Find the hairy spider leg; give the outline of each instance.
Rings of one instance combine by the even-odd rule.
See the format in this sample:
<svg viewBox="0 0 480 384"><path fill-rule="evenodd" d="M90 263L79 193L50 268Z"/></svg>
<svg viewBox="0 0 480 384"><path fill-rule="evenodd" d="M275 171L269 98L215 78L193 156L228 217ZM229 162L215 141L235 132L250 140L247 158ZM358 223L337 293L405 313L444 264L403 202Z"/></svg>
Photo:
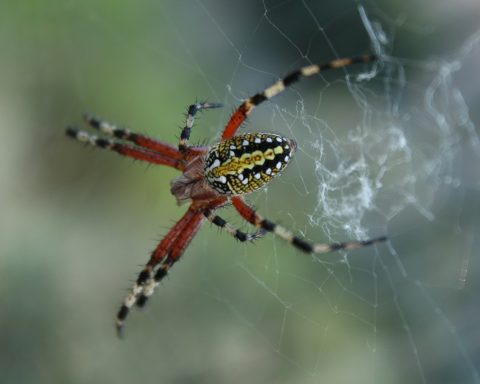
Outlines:
<svg viewBox="0 0 480 384"><path fill-rule="evenodd" d="M247 233L243 232L229 224L227 221L215 214L211 211L204 212L204 213L208 220L213 224L220 228L224 229L233 237L241 242L246 242L253 241L264 236L267 232L262 229L253 233Z"/></svg>
<svg viewBox="0 0 480 384"><path fill-rule="evenodd" d="M264 218L251 207L239 196L235 196L231 199L233 205L239 214L246 220L253 225L264 230L272 233L296 247L298 249L309 254L316 254L327 253L340 250L352 250L388 240L385 236L362 241L352 241L348 242L327 244L323 243L312 243L308 242L303 239L296 236L289 230L269 220Z"/></svg>
<svg viewBox="0 0 480 384"><path fill-rule="evenodd" d="M189 226L191 222L198 214L198 212L190 208L178 222L171 228L152 253L150 259L143 270L139 274L133 286L125 298L117 314L116 324L118 333L123 328L123 324L131 308L137 301L142 294L149 281L152 279L153 270L156 265L163 261L174 245L177 240L184 231L189 231Z"/></svg>
<svg viewBox="0 0 480 384"><path fill-rule="evenodd" d="M154 293L154 289L158 286L160 282L166 275L168 271L174 263L178 261L205 221L206 219L203 212L199 212L192 217L184 231L179 234L168 253L167 258L161 263L154 276L149 278L145 284L142 292L137 303L140 307L144 305L150 296Z"/></svg>
<svg viewBox="0 0 480 384"><path fill-rule="evenodd" d="M114 151L124 156L139 160L145 161L151 163L164 165L181 170L183 169L183 163L179 160L167 156L161 153L146 149L125 144L112 140L101 138L83 131L70 127L69 126L66 130L67 135L77 140L88 145Z"/></svg>
<svg viewBox="0 0 480 384"><path fill-rule="evenodd" d="M153 293L154 290L158 285L161 279L165 276L172 265L181 256L180 253L176 259L174 256L173 248L169 257L161 264L153 278L151 272L147 271L149 277L143 284L143 288L136 301L137 306L143 307L148 299ZM204 211L203 214L210 222L226 230L231 235L238 240L242 242L253 241L264 236L266 232L262 229L251 234L240 231L229 224L223 219L216 215L211 211ZM186 232L191 230L193 218L187 225L185 229ZM182 233L179 233L175 241L179 241ZM144 273L143 277L147 276L144 271L141 272ZM137 289L135 286L132 291ZM192 234L193 239L194 234Z"/></svg>
<svg viewBox="0 0 480 384"><path fill-rule="evenodd" d="M148 279L143 283L143 289L139 295L136 302L137 306L143 307L162 279L166 276L169 269L181 256L183 252L200 228L204 221L198 222L198 229L196 226L195 218L192 218L188 223L184 231L179 233L177 237L172 244L172 248L167 257L161 264L154 276L152 278L152 274L150 271ZM251 234L240 231L229 224L219 216L215 215L212 211L203 211L204 218L208 219L212 223L221 228L225 229L228 233L241 242L252 241L264 236L266 232L262 229ZM179 247L186 241L184 248ZM184 241L181 237L185 237ZM181 252L177 250L181 248Z"/></svg>
<svg viewBox="0 0 480 384"><path fill-rule="evenodd" d="M228 139L234 136L237 130L254 108L263 102L270 99L283 91L289 86L303 78L312 76L326 70L338 69L344 67L358 63L368 63L376 60L376 56L372 55L357 56L359 57L337 59L321 65L312 65L303 67L289 74L261 92L256 94L245 101L235 110L224 130L222 135L222 139Z"/></svg>
<svg viewBox="0 0 480 384"><path fill-rule="evenodd" d="M188 142L194 122L196 113L201 110L208 109L219 108L224 106L219 103L200 102L190 105L187 110L185 127L182 130L178 147L178 151L185 151L187 148Z"/></svg>
<svg viewBox="0 0 480 384"><path fill-rule="evenodd" d="M146 148L159 153L165 156L175 159L181 159L182 155L176 148L171 145L145 135L134 133L127 129L118 127L116 125L86 113L83 117L87 124L93 128L107 135L113 136L119 139L130 141L141 147Z"/></svg>

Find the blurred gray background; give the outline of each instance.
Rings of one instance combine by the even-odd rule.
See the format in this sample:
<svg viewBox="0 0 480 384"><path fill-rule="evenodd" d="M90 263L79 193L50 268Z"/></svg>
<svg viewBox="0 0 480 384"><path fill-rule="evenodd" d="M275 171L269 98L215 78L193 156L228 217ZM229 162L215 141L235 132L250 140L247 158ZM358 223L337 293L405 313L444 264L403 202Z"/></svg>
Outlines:
<svg viewBox="0 0 480 384"><path fill-rule="evenodd" d="M391 0L363 3L369 22L362 22L358 1L307 1L63 1L20 2L7 0L0 3L0 383L241 383L479 383L480 356L478 281L480 274L478 136L479 107L480 5L474 0L408 2ZM270 236L252 245L241 245L207 223L144 310L133 312L127 322L125 340L116 339L113 323L119 304L154 246L186 209L175 205L168 183L177 173L169 169L147 165L75 143L63 134L66 125L84 126L80 117L85 110L171 143L177 142L187 105L203 99L225 103L225 108L200 115L192 135L192 143L215 142L231 112L241 101L299 66L372 51L372 36L364 26L370 27L384 58L379 66L358 66L306 80L254 112L243 131L272 131L297 139L300 149L284 176L248 199L266 216L315 241L335 241L388 234L389 243L345 254L309 258ZM221 215L243 229L249 228L228 208ZM357 74L376 76L370 81L358 81Z"/></svg>

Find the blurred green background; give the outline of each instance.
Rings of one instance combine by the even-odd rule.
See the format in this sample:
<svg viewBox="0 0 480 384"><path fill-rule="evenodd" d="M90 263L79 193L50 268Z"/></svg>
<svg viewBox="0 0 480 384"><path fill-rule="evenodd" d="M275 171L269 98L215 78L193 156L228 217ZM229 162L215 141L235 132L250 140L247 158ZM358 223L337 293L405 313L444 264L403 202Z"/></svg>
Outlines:
<svg viewBox="0 0 480 384"><path fill-rule="evenodd" d="M81 115L87 111L172 143L177 142L187 105L200 99L223 102L225 108L200 115L192 135L192 142L214 142L233 109L244 99L298 66L371 51L371 42L354 1L102 1L1 1L0 5L0 213L0 383L159 383L477 383L480 360L479 305L476 297L479 287L479 151L477 122L479 117L478 37L480 10L478 1L366 2L365 9L386 57L371 83L356 83L356 74L370 72L370 65L310 79L255 111L244 130L272 131L296 138L300 149L295 161L280 180L248 199L265 215L316 241L339 241L358 236L390 235L390 243L346 254L311 259L270 236L252 245L240 245L207 223L144 311L134 311L127 322L125 340L116 339L112 322L120 302L155 245L186 209L175 205L168 183L177 173L166 168L150 166L78 144L65 137L64 127L71 124L82 126ZM356 193L346 184L336 190L331 178L343 165L354 164L362 154L373 191L372 204L359 208L364 193ZM241 228L248 229L229 208L221 214ZM325 201L318 197L325 185L332 186Z"/></svg>

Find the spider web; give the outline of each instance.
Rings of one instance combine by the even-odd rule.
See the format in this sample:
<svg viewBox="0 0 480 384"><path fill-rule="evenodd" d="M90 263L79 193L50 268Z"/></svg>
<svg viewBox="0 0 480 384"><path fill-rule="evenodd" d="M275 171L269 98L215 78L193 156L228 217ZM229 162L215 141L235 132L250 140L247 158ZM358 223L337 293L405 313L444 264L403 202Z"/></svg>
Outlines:
<svg viewBox="0 0 480 384"><path fill-rule="evenodd" d="M30 177L19 179L9 198L20 202L4 209L11 214L11 239L3 242L6 251L27 231L35 233L35 253L45 252L38 298L5 272L2 279L6 292L15 292L31 305L7 318L2 329L24 329L18 319L35 318L37 332L27 341L20 331L1 336L9 346L24 339L33 367L50 366L49 374L39 376L40 368L32 368L31 377L13 362L0 366L7 378L51 382L51 376L84 383L85 370L106 382L157 381L173 382L382 383L479 383L478 280L480 265L478 256L480 139L476 125L477 70L480 51L479 6L467 0L446 2L439 8L433 0L419 5L368 2L262 1L230 2L200 0L189 2L139 2L137 6L120 5L116 8L74 1L33 11L39 27L36 76L22 78L37 99L29 126L35 126L41 115L54 128L46 135L31 127L32 145L21 152L42 153ZM127 278L135 276L135 266L145 262L156 228L161 236L185 207L175 207L166 182L176 175L172 171L128 163L108 154L65 146L57 130L85 109L172 143L182 119L180 111L196 98L224 103L225 109L201 114L192 133L192 142L215 142L235 106L299 66L373 52L381 58L374 64L357 65L306 79L254 110L241 132L275 132L297 140L298 151L283 176L247 199L266 217L315 242L335 242L388 235L387 243L354 251L307 257L271 235L253 244L236 244L228 235L206 225L143 313L133 313L127 325L127 339L120 344L114 339L110 323ZM218 213L243 230L252 230L229 208ZM34 351L46 341L39 335L48 334L61 343L60 350L51 342L41 354ZM28 158L4 172L13 179L32 160ZM6 259L1 271L23 271L26 266ZM35 198L22 200L14 191L31 189ZM51 295L56 304L33 309ZM13 130L10 136L23 141L22 134ZM3 14L22 13L21 6Z"/></svg>
<svg viewBox="0 0 480 384"><path fill-rule="evenodd" d="M293 252L277 241L259 251L245 250L245 257L235 262L253 288L242 287L240 294L215 283L209 271L205 277L214 297L222 303L282 360L302 371L307 382L479 382L474 343L470 344L468 326L465 322L473 308L466 298L475 283L471 279L475 238L468 207L478 211L478 200L469 195L479 187L470 183L463 171L471 159L478 159L480 144L462 92L454 78L477 51L480 35L477 31L457 48L436 59L417 51L417 58L403 57L394 50L394 40L402 27L421 30L419 26L404 23L397 29L379 8L349 3L346 8L323 21L321 10L306 2L270 4L263 2L264 10L252 37L231 39L231 30L214 7L197 3L238 56L237 65L228 86L228 97L236 105L259 88L256 84L275 81L277 76L299 66L372 50L384 59L378 65L347 69L295 87L250 117L253 130L261 121L267 131L281 131L297 140L300 150L292 169L278 183L253 199L259 209L309 238L330 242L389 234L389 244L348 254L314 257L310 263L291 256ZM262 35L265 30L283 52L281 61L258 58L261 48L252 47L266 42ZM292 21L289 13L302 20L302 33ZM460 307L452 304L460 298L467 305ZM341 39L349 39L354 33L357 40L349 44ZM346 31L340 30L350 23L355 23Z"/></svg>

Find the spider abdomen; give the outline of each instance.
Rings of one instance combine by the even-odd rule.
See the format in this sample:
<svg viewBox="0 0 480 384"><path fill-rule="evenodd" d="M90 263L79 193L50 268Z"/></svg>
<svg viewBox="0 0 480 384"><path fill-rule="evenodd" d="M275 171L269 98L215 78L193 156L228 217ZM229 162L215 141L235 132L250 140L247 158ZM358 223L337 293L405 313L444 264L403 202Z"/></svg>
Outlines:
<svg viewBox="0 0 480 384"><path fill-rule="evenodd" d="M296 144L293 140L275 134L263 133L247 133L224 140L212 146L209 151L205 163L205 176L209 185L218 192L225 195L236 195L250 193L262 187L283 171L289 162L296 148Z"/></svg>

